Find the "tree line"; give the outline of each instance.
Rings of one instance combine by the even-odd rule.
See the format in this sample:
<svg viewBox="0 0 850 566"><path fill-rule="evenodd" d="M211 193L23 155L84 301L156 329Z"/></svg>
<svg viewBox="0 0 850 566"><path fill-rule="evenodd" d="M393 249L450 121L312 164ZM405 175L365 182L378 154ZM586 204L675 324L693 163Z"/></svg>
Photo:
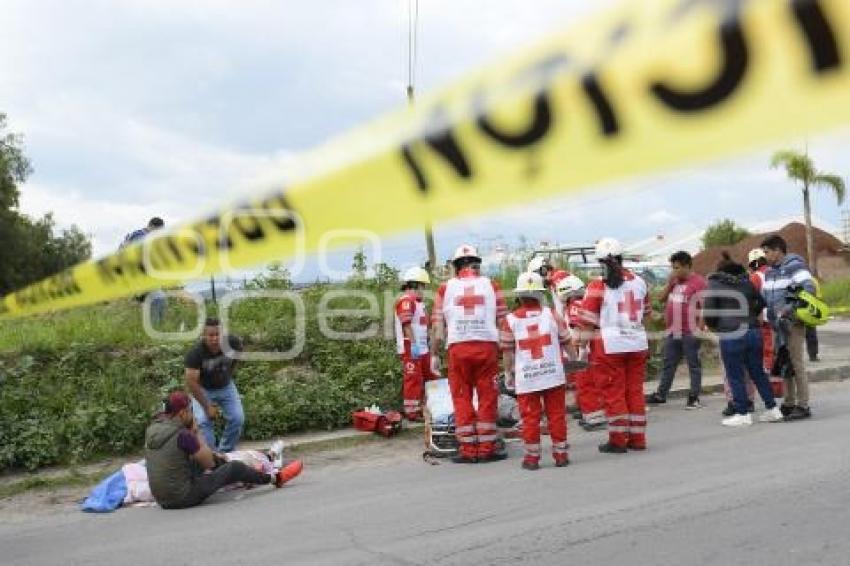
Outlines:
<svg viewBox="0 0 850 566"><path fill-rule="evenodd" d="M7 130L6 115L0 111L0 295L3 295L58 272L90 257L92 249L90 238L76 226L65 229L57 229L51 213L35 219L19 210L20 187L34 170L24 152L22 135Z"/></svg>

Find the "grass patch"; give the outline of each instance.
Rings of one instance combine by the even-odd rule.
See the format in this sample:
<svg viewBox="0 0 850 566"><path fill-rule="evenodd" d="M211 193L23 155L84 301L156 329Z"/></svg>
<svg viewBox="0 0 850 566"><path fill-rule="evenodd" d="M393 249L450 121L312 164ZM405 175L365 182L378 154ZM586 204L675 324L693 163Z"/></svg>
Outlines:
<svg viewBox="0 0 850 566"><path fill-rule="evenodd" d="M27 477L23 479L6 483L0 485L0 500L10 498L32 490L53 490L62 488L91 486L95 485L114 471L81 472L75 468L66 472L58 474L41 474Z"/></svg>
<svg viewBox="0 0 850 566"><path fill-rule="evenodd" d="M842 279L823 283L821 286L821 293L824 300L831 308L836 309L845 309L850 308L850 279Z"/></svg>

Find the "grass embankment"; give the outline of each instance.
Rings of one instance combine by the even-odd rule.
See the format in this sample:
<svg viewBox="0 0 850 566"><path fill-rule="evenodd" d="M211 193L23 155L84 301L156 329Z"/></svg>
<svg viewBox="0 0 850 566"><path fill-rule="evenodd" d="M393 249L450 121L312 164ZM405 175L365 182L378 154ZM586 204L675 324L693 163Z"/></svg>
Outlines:
<svg viewBox="0 0 850 566"><path fill-rule="evenodd" d="M0 471L17 468L36 469L44 466L91 461L99 457L131 453L140 449L146 424L168 390L182 384L184 354L193 341L159 342L143 333L140 305L131 299L54 314L0 323ZM237 378L246 414L245 439L266 439L289 432L330 429L349 424L351 409L374 403L392 407L400 403L400 370L392 343L378 335L360 341L328 340L320 330L316 313L325 288L317 287L300 292L306 311L303 351L291 361L247 361L238 368ZM287 351L295 341L295 309L289 301L256 299L235 304L230 316L233 331L244 337L248 351ZM379 314L365 312L356 316L331 316L326 323L333 330L354 332L374 325L383 329L383 286L362 281L350 286L374 292L380 303ZM162 331L193 327L198 319L192 304L170 303ZM339 298L331 304L336 309L365 309L365 299Z"/></svg>
<svg viewBox="0 0 850 566"><path fill-rule="evenodd" d="M826 282L821 285L821 291L824 301L829 305L832 310L838 314L845 314L850 313L850 279L842 279L833 281Z"/></svg>
<svg viewBox="0 0 850 566"><path fill-rule="evenodd" d="M183 357L193 340L160 342L143 332L140 304L130 299L52 314L0 322L0 471L23 468L32 470L50 465L89 462L102 457L137 453L141 446L145 427L167 390L182 385ZM329 430L350 424L350 410L375 403L385 407L400 406L400 369L392 341L385 338L388 302L390 308L398 287L391 276L376 280L356 281L335 287L317 286L298 292L305 306L304 347L294 359L286 361L255 361L241 363L236 376L246 414L245 440L262 440L288 433L309 430ZM295 344L296 312L290 300L253 299L237 303L229 314L233 332L245 338L247 351L287 351ZM364 340L330 340L322 330L317 312L326 290L342 288L370 292L377 300L379 312L325 318L325 325L336 331L354 332L372 327L377 331ZM195 327L198 319L193 302L169 301L166 319L158 330L174 332ZM334 309L366 309L369 303L364 298L349 297L332 300ZM288 281L263 275L256 283L260 288L287 289ZM654 342L648 373L650 380L658 375L658 342ZM504 289L513 289L516 273L506 271L499 279ZM709 347L702 351L707 364L714 362ZM663 327L663 321L651 321L653 331Z"/></svg>

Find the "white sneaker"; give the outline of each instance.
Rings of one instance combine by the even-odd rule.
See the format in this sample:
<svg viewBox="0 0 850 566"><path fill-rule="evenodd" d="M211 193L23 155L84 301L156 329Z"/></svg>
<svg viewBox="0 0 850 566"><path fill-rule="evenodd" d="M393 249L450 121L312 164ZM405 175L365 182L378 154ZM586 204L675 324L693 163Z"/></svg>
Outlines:
<svg viewBox="0 0 850 566"><path fill-rule="evenodd" d="M782 422L784 418L780 409L777 405L775 407L764 412L760 414L759 419L760 422Z"/></svg>
<svg viewBox="0 0 850 566"><path fill-rule="evenodd" d="M737 414L723 419L721 423L723 426L736 427L749 426L753 424L752 418L749 413L745 415Z"/></svg>

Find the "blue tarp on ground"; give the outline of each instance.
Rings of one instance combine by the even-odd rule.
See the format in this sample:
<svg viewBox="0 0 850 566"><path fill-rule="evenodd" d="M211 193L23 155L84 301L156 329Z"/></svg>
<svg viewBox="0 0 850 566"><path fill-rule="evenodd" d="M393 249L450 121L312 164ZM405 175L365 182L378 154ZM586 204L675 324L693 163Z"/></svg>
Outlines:
<svg viewBox="0 0 850 566"><path fill-rule="evenodd" d="M120 507L127 493L127 486L125 477L121 469L105 479L93 489L91 493L81 505L81 511L101 513L111 512Z"/></svg>

